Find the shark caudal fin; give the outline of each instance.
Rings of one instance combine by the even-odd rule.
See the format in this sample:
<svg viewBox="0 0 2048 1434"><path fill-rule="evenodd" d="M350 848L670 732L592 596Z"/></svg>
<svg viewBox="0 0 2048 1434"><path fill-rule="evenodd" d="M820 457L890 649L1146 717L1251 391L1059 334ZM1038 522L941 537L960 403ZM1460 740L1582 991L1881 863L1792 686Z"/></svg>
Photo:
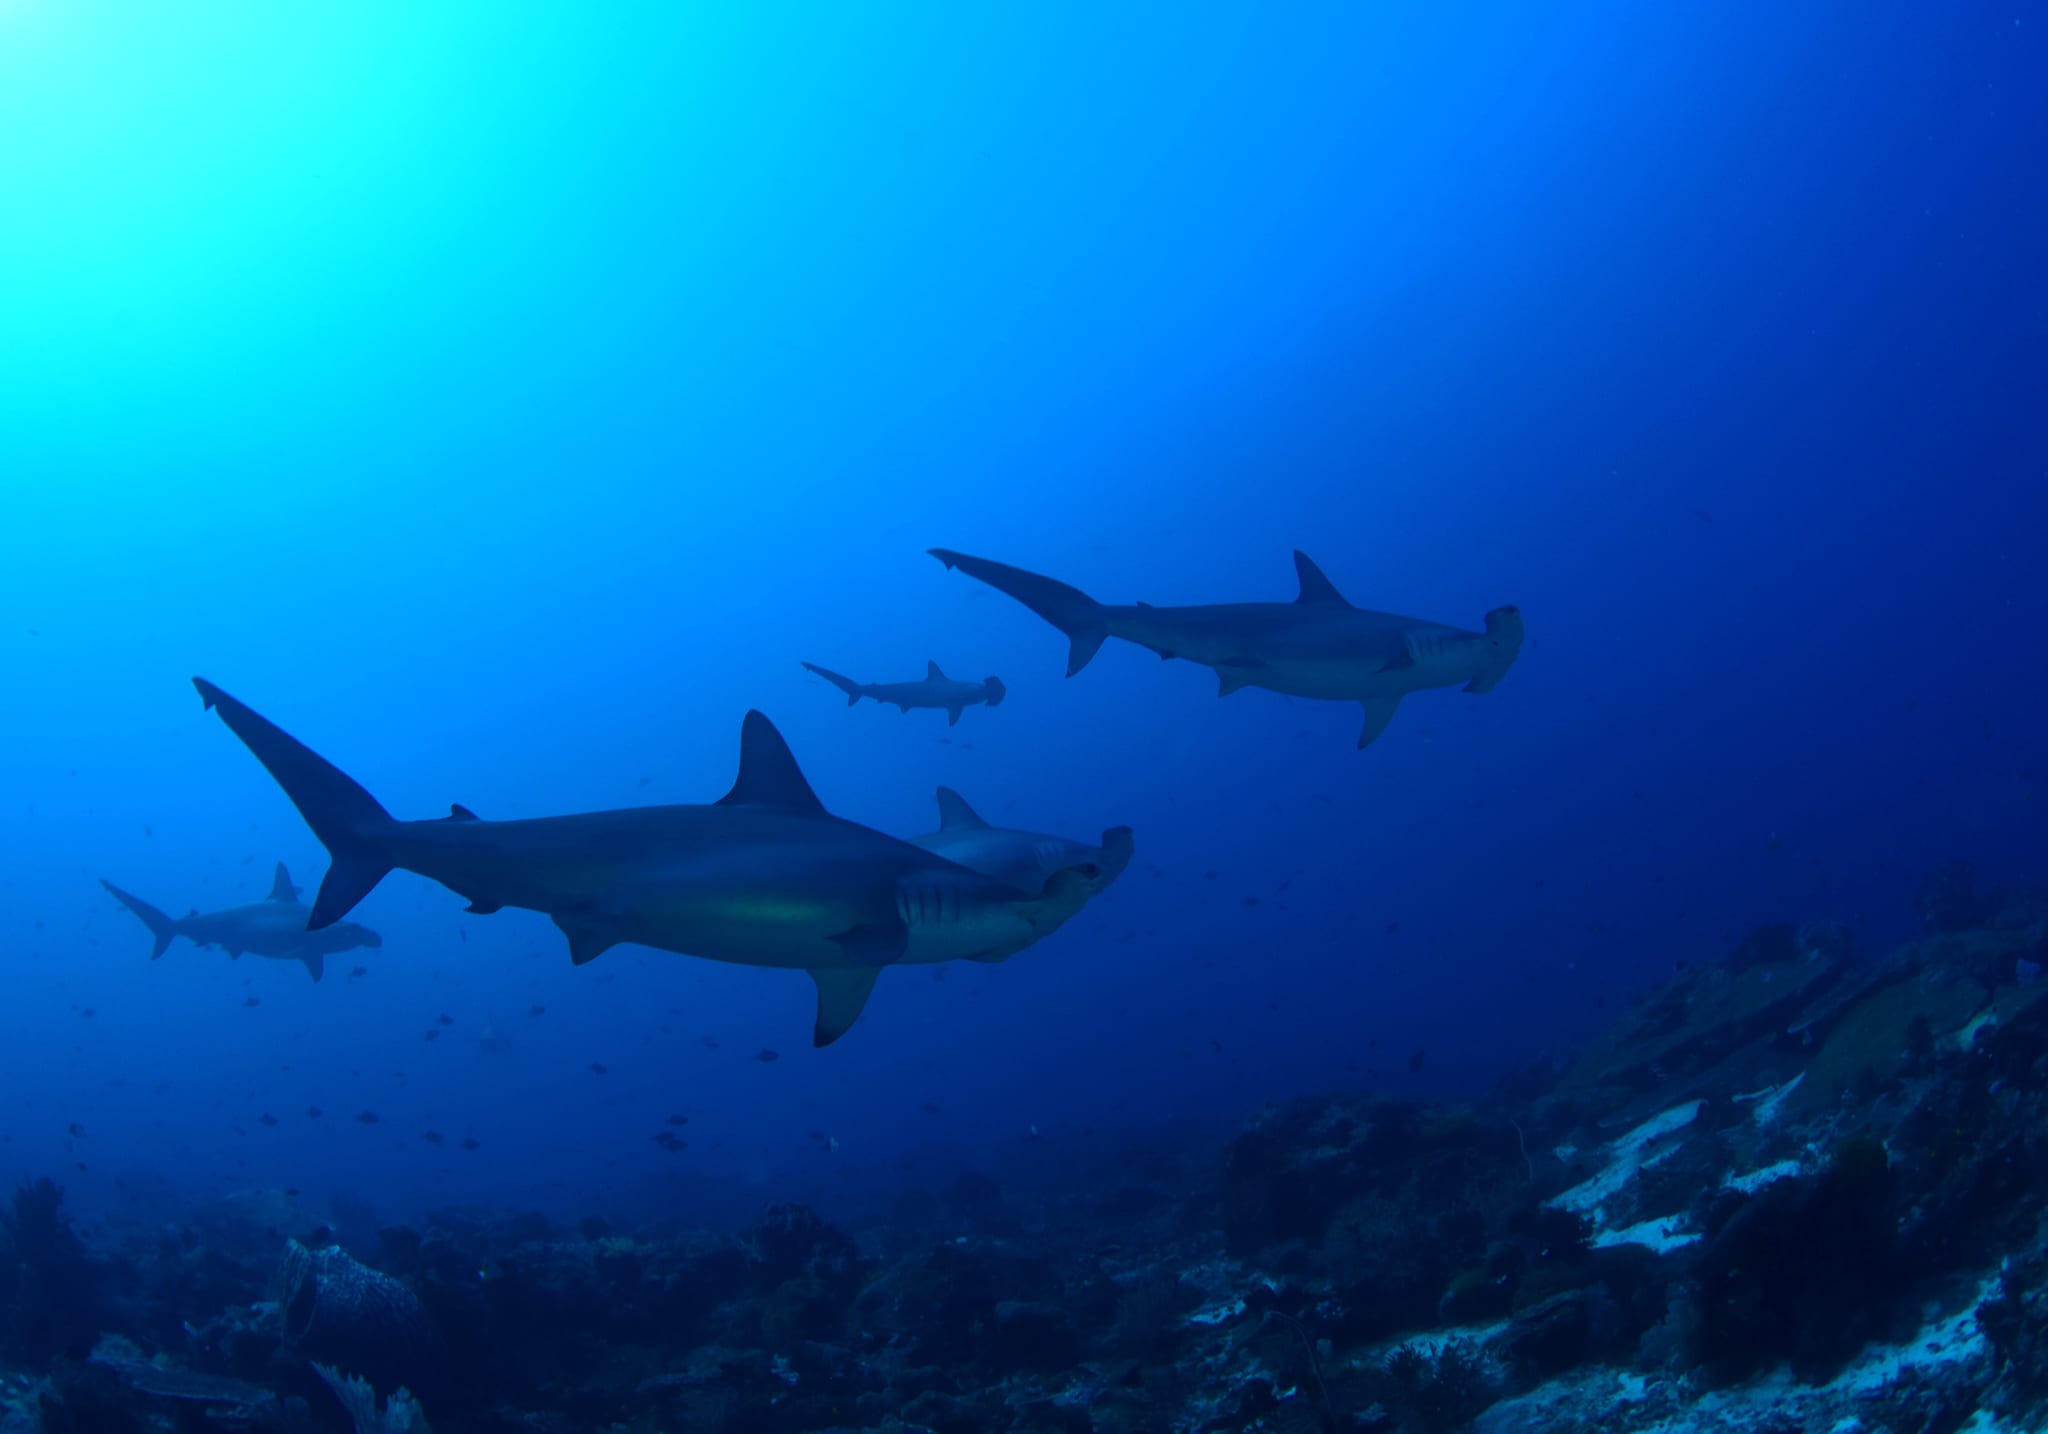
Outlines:
<svg viewBox="0 0 2048 1434"><path fill-rule="evenodd" d="M856 705L864 694L863 685L844 676L806 661L801 663L805 669L822 678L847 695L849 706Z"/></svg>
<svg viewBox="0 0 2048 1434"><path fill-rule="evenodd" d="M1484 693L1492 690L1505 675L1518 656L1524 639L1524 623L1518 607L1504 606L1486 613L1485 621L1484 655L1476 673L1463 690L1472 693Z"/></svg>
<svg viewBox="0 0 2048 1434"><path fill-rule="evenodd" d="M218 712L226 724L273 776L332 858L306 926L311 930L324 928L343 918L392 868L387 845L398 824L362 786L268 720L203 678L193 682L207 708Z"/></svg>
<svg viewBox="0 0 2048 1434"><path fill-rule="evenodd" d="M102 886L146 925L153 939L151 960L161 958L176 935L176 923L167 914L127 892L102 879Z"/></svg>
<svg viewBox="0 0 2048 1434"><path fill-rule="evenodd" d="M1088 664L1109 634L1101 605L1081 591L1052 579L1000 563L944 549L927 550L950 570L955 568L1014 598L1063 632L1071 642L1067 676L1073 676Z"/></svg>

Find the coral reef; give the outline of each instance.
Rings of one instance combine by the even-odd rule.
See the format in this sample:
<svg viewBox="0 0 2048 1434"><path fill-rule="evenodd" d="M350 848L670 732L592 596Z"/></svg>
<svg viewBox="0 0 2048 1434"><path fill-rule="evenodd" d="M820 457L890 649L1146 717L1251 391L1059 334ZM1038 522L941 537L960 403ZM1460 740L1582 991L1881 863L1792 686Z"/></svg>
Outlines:
<svg viewBox="0 0 2048 1434"><path fill-rule="evenodd" d="M0 1220L0 1431L306 1430L499 1434L513 1430L885 1431L889 1434L1164 1434L1608 1430L2040 1428L2048 1405L2048 983L2037 979L2046 909L2008 892L1991 902L1953 870L1929 881L1921 940L1875 959L1833 924L1763 927L1721 962L1679 970L1566 1063L1518 1073L1485 1102L1443 1106L1346 1093L1266 1110L1216 1147L1172 1143L1064 1160L1057 1180L1024 1196L987 1173L903 1196L846 1229L801 1205L776 1205L736 1232L559 1225L532 1215L442 1211L416 1227L379 1226L367 1210L303 1243L260 1198L166 1222L148 1239L90 1245L66 1223L54 1184L24 1185Z"/></svg>

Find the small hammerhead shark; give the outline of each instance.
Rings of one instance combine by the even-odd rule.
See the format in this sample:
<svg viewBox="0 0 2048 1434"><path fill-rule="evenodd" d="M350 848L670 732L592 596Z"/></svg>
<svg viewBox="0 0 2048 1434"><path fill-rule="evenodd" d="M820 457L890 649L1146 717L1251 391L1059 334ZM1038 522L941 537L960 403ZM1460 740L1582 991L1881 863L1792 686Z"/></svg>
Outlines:
<svg viewBox="0 0 2048 1434"><path fill-rule="evenodd" d="M1019 890L919 847L827 813L770 720L753 710L742 721L739 772L731 789L714 804L640 807L524 820L488 821L457 805L441 820L398 821L362 786L268 720L205 679L193 679L202 698L275 778L333 858L306 924L317 931L338 921L394 868L418 873L469 899L469 911L486 915L508 906L542 912L562 930L578 966L625 942L732 963L807 971L818 987L814 1045L825 1046L846 1032L863 1011L881 969L891 964L1003 959L1031 945L1071 914L1075 895L1100 879L1100 865L1082 860L1053 874L1035 891Z"/></svg>
<svg viewBox="0 0 2048 1434"><path fill-rule="evenodd" d="M360 947L380 947L379 933L349 922L318 931L308 930L309 908L303 905L283 863L277 863L270 895L262 902L203 914L195 910L185 917L176 919L105 880L101 885L143 922L153 937L152 959L160 958L175 938L182 936L202 947L219 946L233 959L248 954L303 962L314 982L322 980L325 956Z"/></svg>
<svg viewBox="0 0 2048 1434"><path fill-rule="evenodd" d="M999 677L990 676L977 684L949 679L936 662L928 662L927 674L924 680L891 683L863 684L811 663L803 662L803 667L836 687L848 696L848 706L856 705L863 696L881 703L896 705L903 714L914 708L942 709L948 713L948 726L956 725L965 706L985 703L991 707L999 705L1007 693Z"/></svg>
<svg viewBox="0 0 2048 1434"><path fill-rule="evenodd" d="M1293 555L1301 589L1293 603L1244 603L1177 607L1103 604L1065 583L997 562L944 549L929 550L939 560L1013 597L1066 634L1070 642L1069 677L1087 665L1107 637L1116 637L1144 646L1166 659L1187 659L1217 671L1221 697L1250 685L1305 698L1360 702L1365 716L1357 746L1363 748L1383 732L1403 697L1419 690L1460 685L1473 694L1491 691L1513 664L1523 643L1524 625L1517 607L1499 606L1486 614L1482 633L1355 607L1345 600L1319 568L1299 550Z"/></svg>
<svg viewBox="0 0 2048 1434"><path fill-rule="evenodd" d="M1093 867L1099 874L1087 883L1085 891L1076 883L1074 912L1115 880L1127 866L1135 849L1132 829L1121 825L1103 831L1099 847L1034 832L991 826L958 793L943 785L935 791L940 814L940 830L910 839L917 845L1024 891L1041 890L1052 875L1078 867Z"/></svg>

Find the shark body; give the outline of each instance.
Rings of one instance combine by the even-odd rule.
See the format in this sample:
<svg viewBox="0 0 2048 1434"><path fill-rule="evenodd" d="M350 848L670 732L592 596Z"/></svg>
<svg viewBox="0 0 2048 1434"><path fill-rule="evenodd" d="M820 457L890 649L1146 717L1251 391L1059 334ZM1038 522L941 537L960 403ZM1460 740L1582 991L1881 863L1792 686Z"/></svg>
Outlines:
<svg viewBox="0 0 2048 1434"><path fill-rule="evenodd" d="M937 788L940 830L912 838L914 844L1024 891L1042 891L1052 877L1072 869L1092 869L1098 874L1087 881L1066 883L1069 907L1059 918L1063 922L1122 874L1134 851L1133 833L1127 825L1105 829L1099 846L1049 835L993 826L980 817L961 796L946 786Z"/></svg>
<svg viewBox="0 0 2048 1434"><path fill-rule="evenodd" d="M396 820L359 784L257 713L203 679L194 679L200 695L273 775L334 858L308 919L315 930L339 920L393 868L414 872L462 894L478 914L513 907L543 912L561 929L579 966L622 942L744 965L805 970L818 986L815 1045L830 1044L859 1018L883 966L963 959L998 962L1035 942L1065 919L1073 888L1093 879L1086 862L1052 875L1037 892L1023 892L912 844L828 814L809 786L785 743L765 715L749 711L742 725L740 769L732 789L715 804L644 807L511 821L485 821L459 806L437 821Z"/></svg>
<svg viewBox="0 0 2048 1434"><path fill-rule="evenodd" d="M183 937L202 947L221 947L234 960L245 954L302 962L316 983L323 977L325 956L357 948L382 946L379 933L349 922L309 931L310 909L303 904L283 862L276 865L270 897L261 902L208 913L194 912L176 919L105 880L101 884L148 928L154 940L152 959L160 958L174 939Z"/></svg>
<svg viewBox="0 0 2048 1434"><path fill-rule="evenodd" d="M979 682L962 682L948 678L936 662L928 662L928 674L922 681L864 684L806 661L801 666L847 694L849 707L866 697L883 704L896 705L903 714L915 707L946 710L949 726L957 724L965 706L984 704L993 707L1000 704L1007 692L999 677L990 676Z"/></svg>
<svg viewBox="0 0 2048 1434"><path fill-rule="evenodd" d="M1301 589L1295 602L1168 606L1103 604L1065 583L1007 565L945 549L931 549L932 556L1020 601L1070 638L1069 677L1084 668L1109 636L1144 646L1164 658L1189 660L1217 671L1221 697L1251 685L1303 698L1359 702L1365 715L1358 743L1361 749L1382 733L1403 698L1416 691L1457 685L1469 692L1489 692L1503 677L1520 652L1524 631L1520 610L1508 605L1486 613L1483 631L1465 630L1430 621L1357 608L1344 599L1318 567L1299 550L1294 556Z"/></svg>

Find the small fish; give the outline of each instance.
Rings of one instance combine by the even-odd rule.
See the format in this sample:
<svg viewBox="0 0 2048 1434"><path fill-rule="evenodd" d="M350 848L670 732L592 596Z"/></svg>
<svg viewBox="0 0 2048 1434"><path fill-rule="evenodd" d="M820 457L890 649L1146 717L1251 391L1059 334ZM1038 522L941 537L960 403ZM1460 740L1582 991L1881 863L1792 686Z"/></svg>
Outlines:
<svg viewBox="0 0 2048 1434"><path fill-rule="evenodd" d="M323 1114L321 1108L314 1106L308 1106L304 1113L306 1118L311 1119L320 1119Z"/></svg>
<svg viewBox="0 0 2048 1434"><path fill-rule="evenodd" d="M719 1042L712 1036L707 1034L700 1038L702 1044L705 1048L715 1050L720 1048Z"/></svg>
<svg viewBox="0 0 2048 1434"><path fill-rule="evenodd" d="M74 1122L67 1127L68 1134L73 1137L83 1137L86 1133L86 1129L82 1123Z"/></svg>
<svg viewBox="0 0 2048 1434"><path fill-rule="evenodd" d="M687 1142L666 1129L655 1134L652 1138L653 1142L670 1153L680 1153L687 1148Z"/></svg>
<svg viewBox="0 0 2048 1434"><path fill-rule="evenodd" d="M1401 929L1401 923L1398 921L1389 921L1384 928L1384 935L1391 937L1397 935Z"/></svg>
<svg viewBox="0 0 2048 1434"><path fill-rule="evenodd" d="M440 1132L433 1130L428 1130L423 1133L421 1138L426 1142L437 1147L444 1143L444 1139Z"/></svg>
<svg viewBox="0 0 2048 1434"><path fill-rule="evenodd" d="M461 1143L461 1148L466 1151L475 1151L481 1147L481 1142L475 1138L465 1138Z"/></svg>
<svg viewBox="0 0 2048 1434"><path fill-rule="evenodd" d="M298 1187L287 1187L283 1193L289 1198L298 1198L301 1193Z"/></svg>
<svg viewBox="0 0 2048 1434"><path fill-rule="evenodd" d="M779 1060L779 1053L773 1050L764 1048L759 1051L754 1059L762 1063L771 1063Z"/></svg>
<svg viewBox="0 0 2048 1434"><path fill-rule="evenodd" d="M545 1014L546 1007L542 1005L532 1005L529 1009L529 1017L536 1018Z"/></svg>
<svg viewBox="0 0 2048 1434"><path fill-rule="evenodd" d="M372 1111L365 1110L356 1117L358 1123L367 1126L378 1124L380 1119L376 1113Z"/></svg>
<svg viewBox="0 0 2048 1434"><path fill-rule="evenodd" d="M259 998L251 996L245 999L243 1004L244 1008L255 1008L260 1006L261 1002Z"/></svg>
<svg viewBox="0 0 2048 1434"><path fill-rule="evenodd" d="M675 1113L668 1116L666 1122L668 1126L677 1127L689 1124L689 1117L685 1114Z"/></svg>
<svg viewBox="0 0 2048 1434"><path fill-rule="evenodd" d="M444 1027L453 1025L455 1023L453 1017L444 1012L438 1016L438 1024Z"/></svg>
<svg viewBox="0 0 2048 1434"><path fill-rule="evenodd" d="M269 1127L274 1127L279 1123L276 1117L268 1113L259 1114L258 1122L263 1125Z"/></svg>
<svg viewBox="0 0 2048 1434"><path fill-rule="evenodd" d="M935 1102L927 1101L922 1104L922 1110L926 1113L932 1115L937 1115L941 1113L941 1107Z"/></svg>
<svg viewBox="0 0 2048 1434"><path fill-rule="evenodd" d="M588 1067L592 1073L599 1076L603 1076L608 1074L608 1069L604 1064L598 1063L593 1063Z"/></svg>
<svg viewBox="0 0 2048 1434"><path fill-rule="evenodd" d="M432 1028L423 1033L423 1039L430 1042L438 1039L441 1032L438 1028Z"/></svg>
<svg viewBox="0 0 2048 1434"><path fill-rule="evenodd" d="M1258 907L1261 903L1261 898L1255 895L1249 895L1243 898L1243 904L1247 907Z"/></svg>
<svg viewBox="0 0 2048 1434"><path fill-rule="evenodd" d="M349 971L347 979L351 980L367 976L368 972L367 968L362 966L355 966Z"/></svg>
<svg viewBox="0 0 2048 1434"><path fill-rule="evenodd" d="M1221 1054L1224 1048L1220 1040L1212 1037L1210 1043L1216 1053Z"/></svg>
<svg viewBox="0 0 2048 1434"><path fill-rule="evenodd" d="M96 1008L89 1006L81 1008L80 1014L84 1018L92 1018L96 1013Z"/></svg>
<svg viewBox="0 0 2048 1434"><path fill-rule="evenodd" d="M1419 1073L1425 1068L1427 1057L1427 1049L1417 1049L1408 1060L1407 1066L1409 1073Z"/></svg>

